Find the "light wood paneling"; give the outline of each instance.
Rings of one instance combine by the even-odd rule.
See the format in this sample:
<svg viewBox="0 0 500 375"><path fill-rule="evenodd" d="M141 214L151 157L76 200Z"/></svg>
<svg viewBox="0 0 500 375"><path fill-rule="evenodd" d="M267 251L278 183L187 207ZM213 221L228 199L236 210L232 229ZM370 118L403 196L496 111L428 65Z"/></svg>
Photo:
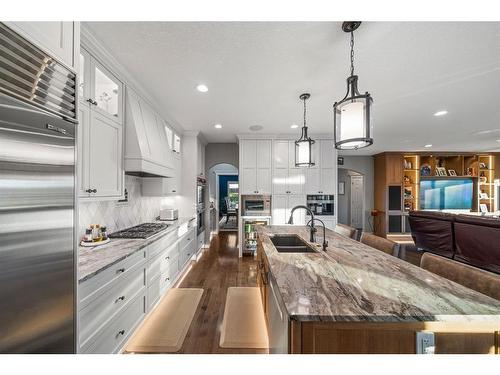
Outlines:
<svg viewBox="0 0 500 375"><path fill-rule="evenodd" d="M495 324L457 323L429 322L413 323L370 323L366 322L354 323L332 322L302 322L299 336L293 333L298 330L297 323L292 328L292 342L291 349L295 353L366 354L412 354L416 352L415 332L424 330L434 332L435 336L436 353L447 354L494 354L499 352L498 332ZM301 345L300 349L297 341L300 336Z"/></svg>

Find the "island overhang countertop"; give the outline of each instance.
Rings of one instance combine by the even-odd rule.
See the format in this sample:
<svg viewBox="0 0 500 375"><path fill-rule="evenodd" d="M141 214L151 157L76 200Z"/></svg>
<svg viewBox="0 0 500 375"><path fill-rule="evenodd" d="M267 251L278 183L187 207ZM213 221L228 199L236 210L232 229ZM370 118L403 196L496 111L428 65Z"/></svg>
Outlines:
<svg viewBox="0 0 500 375"><path fill-rule="evenodd" d="M290 319L300 321L377 322L469 322L500 323L500 302L494 299L441 277L402 260L327 229L326 238L329 243L326 253L318 247L318 253L278 253L270 239L275 234L297 234L308 243L309 235L309 227L286 225L284 226L263 226L258 228L258 238L268 261L271 275L275 280ZM317 240L322 241L322 228L318 228Z"/></svg>

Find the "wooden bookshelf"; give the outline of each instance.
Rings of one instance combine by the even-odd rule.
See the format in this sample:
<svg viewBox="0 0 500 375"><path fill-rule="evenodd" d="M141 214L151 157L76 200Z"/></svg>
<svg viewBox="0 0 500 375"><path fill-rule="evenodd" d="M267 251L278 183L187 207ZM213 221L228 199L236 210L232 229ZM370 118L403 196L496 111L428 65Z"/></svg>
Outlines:
<svg viewBox="0 0 500 375"><path fill-rule="evenodd" d="M420 181L427 179L455 179L472 178L474 187L472 212L480 212L480 204L485 204L490 213L498 206L496 192L495 180L500 179L500 153L487 153L425 152L387 152L374 155L375 167L374 207L379 213L374 219L376 234L384 237L388 233L409 233L407 218L409 210L420 210ZM399 196L395 196L400 187L401 207L390 206ZM444 168L447 176L438 176L438 168ZM429 176L422 175L422 167L429 167Z"/></svg>

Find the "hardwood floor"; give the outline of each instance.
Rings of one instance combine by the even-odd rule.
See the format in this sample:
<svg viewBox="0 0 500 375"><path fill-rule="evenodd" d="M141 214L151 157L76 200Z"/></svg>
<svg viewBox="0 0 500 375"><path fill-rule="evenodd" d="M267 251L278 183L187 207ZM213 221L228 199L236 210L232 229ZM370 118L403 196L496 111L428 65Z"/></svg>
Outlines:
<svg viewBox="0 0 500 375"><path fill-rule="evenodd" d="M180 352L192 354L197 353L240 353L244 354L257 353L265 354L268 350L250 349L228 349L219 347L220 329L222 323L226 299L227 289L234 286L256 286L257 266L256 260L252 257L238 258L237 239L237 233L222 232L212 239L210 246L196 263L193 263L192 268L177 286L188 288L204 288L204 293Z"/></svg>

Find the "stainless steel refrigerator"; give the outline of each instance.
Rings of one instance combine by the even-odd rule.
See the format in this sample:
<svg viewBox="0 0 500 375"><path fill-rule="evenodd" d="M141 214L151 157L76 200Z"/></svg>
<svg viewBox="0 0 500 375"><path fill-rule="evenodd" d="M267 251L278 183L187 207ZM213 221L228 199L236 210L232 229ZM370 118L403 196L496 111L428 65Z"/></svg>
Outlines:
<svg viewBox="0 0 500 375"><path fill-rule="evenodd" d="M75 245L74 232L75 210L75 133L76 129L75 112L75 75L0 23L0 353L75 353Z"/></svg>

